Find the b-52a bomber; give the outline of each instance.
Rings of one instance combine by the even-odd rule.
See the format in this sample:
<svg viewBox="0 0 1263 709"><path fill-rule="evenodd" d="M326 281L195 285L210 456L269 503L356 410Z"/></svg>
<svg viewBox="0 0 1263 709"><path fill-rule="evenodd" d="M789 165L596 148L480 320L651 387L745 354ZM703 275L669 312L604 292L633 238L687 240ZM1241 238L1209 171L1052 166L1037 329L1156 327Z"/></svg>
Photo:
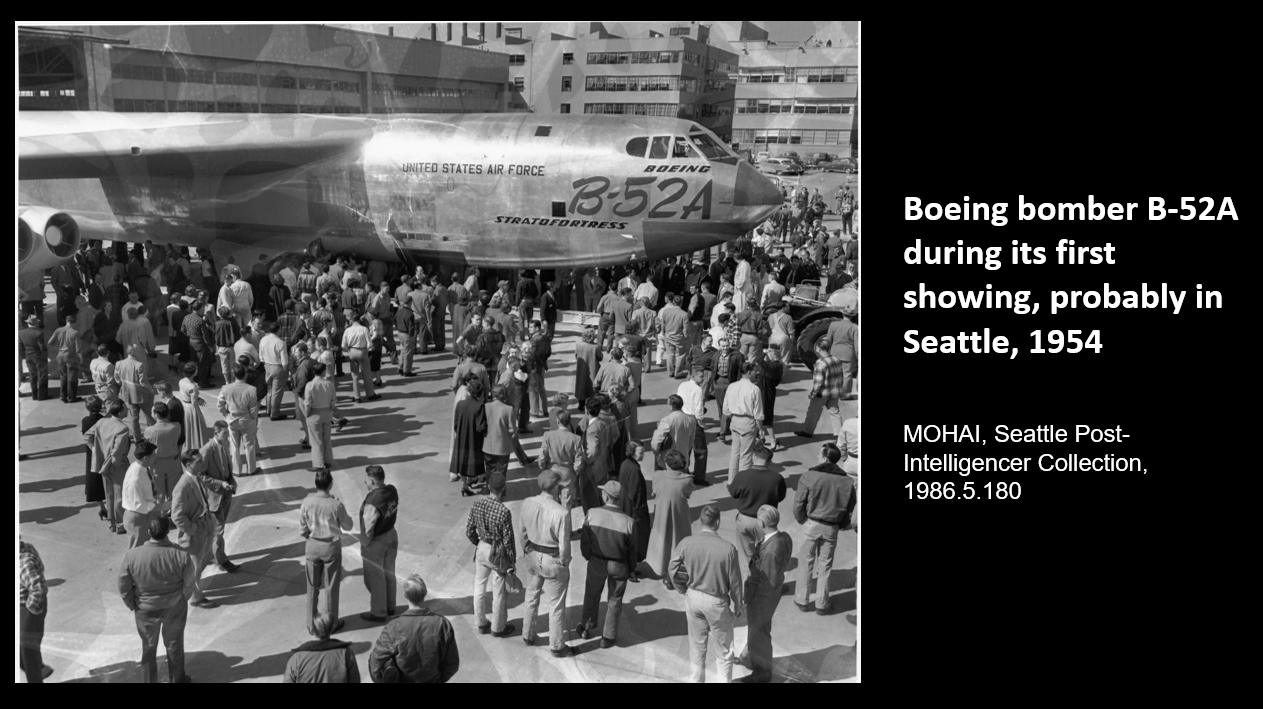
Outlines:
<svg viewBox="0 0 1263 709"><path fill-rule="evenodd" d="M687 120L638 116L501 114L355 116L290 114L23 112L18 120L19 190L19 258L22 270L47 268L73 255L82 239L182 244L211 250L218 260L231 253L244 265L252 255L302 252L317 238L325 249L383 261L431 261L505 268L548 268L604 265L687 253L733 239L762 223L783 201L778 189L704 127Z"/></svg>

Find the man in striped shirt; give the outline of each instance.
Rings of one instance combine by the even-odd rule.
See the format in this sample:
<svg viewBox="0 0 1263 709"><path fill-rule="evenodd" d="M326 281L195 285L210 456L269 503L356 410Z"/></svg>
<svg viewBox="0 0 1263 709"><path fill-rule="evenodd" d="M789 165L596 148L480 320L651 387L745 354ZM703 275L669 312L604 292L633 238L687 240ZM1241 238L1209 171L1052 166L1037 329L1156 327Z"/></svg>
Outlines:
<svg viewBox="0 0 1263 709"><path fill-rule="evenodd" d="M803 428L796 432L800 437L813 437L822 409L827 409L831 423L833 435L835 439L840 435L842 423L839 402L844 393L844 368L846 363L830 354L831 340L826 336L817 340L815 347L817 358L813 371L813 384L809 394L808 408Z"/></svg>

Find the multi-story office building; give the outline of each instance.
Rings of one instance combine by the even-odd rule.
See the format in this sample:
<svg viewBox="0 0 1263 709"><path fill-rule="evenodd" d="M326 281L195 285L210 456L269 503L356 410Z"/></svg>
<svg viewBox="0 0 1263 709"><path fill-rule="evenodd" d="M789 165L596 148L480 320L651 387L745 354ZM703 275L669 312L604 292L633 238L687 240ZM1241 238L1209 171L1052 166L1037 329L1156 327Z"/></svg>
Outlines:
<svg viewBox="0 0 1263 709"><path fill-rule="evenodd" d="M774 154L792 149L802 155L815 152L839 153L847 157L857 151L858 48L843 46L819 46L815 43L786 45L768 42L767 33L756 26L743 22L740 39L730 43L741 52L737 79L732 141L741 147Z"/></svg>
<svg viewBox="0 0 1263 709"><path fill-rule="evenodd" d="M110 26L19 28L19 107L23 110L53 109L68 110L327 113L470 113L504 111L508 66L503 55L429 41L368 33L320 25L190 25L186 26Z"/></svg>
<svg viewBox="0 0 1263 709"><path fill-rule="evenodd" d="M607 31L602 23L507 25L503 23L462 23L430 26L430 38L507 54L509 77L508 110L529 110L542 113L626 114L681 117L697 121L726 140L731 133L737 54L709 44L709 26L698 24L659 25L659 30L641 26L633 36L620 36Z"/></svg>

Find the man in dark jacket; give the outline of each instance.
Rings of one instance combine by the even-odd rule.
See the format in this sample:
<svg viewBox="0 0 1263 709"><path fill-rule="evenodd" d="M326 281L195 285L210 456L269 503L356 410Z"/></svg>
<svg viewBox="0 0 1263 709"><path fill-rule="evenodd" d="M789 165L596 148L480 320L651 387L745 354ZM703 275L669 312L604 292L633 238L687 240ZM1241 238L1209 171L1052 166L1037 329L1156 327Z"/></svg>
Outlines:
<svg viewBox="0 0 1263 709"><path fill-rule="evenodd" d="M361 678L354 653L349 642L330 638L331 631L335 623L329 614L321 614L313 620L313 629L318 639L307 642L295 649L287 664L283 677L283 683L361 683Z"/></svg>
<svg viewBox="0 0 1263 709"><path fill-rule="evenodd" d="M757 511L758 524L763 537L750 558L749 575L745 583L748 636L747 646L737 662L753 670L743 681L750 683L766 683L772 680L771 622L781 596L785 571L792 556L792 541L788 534L778 530L780 515L776 507L764 504Z"/></svg>
<svg viewBox="0 0 1263 709"><path fill-rule="evenodd" d="M427 591L426 585L419 575L413 574L405 580L404 595L410 607L405 613L391 621L382 631L369 657L369 674L374 683L446 683L459 670L459 654L452 626L447 619L422 607Z"/></svg>
<svg viewBox="0 0 1263 709"><path fill-rule="evenodd" d="M636 522L620 509L621 486L617 480L609 480L601 488L603 506L588 511L581 536L581 551L588 562L584 596L582 620L575 631L584 639L589 639L597 627L601 591L608 586L608 606L601 636L600 648L605 649L615 645L619 618L628 580L636 565Z"/></svg>
<svg viewBox="0 0 1263 709"><path fill-rule="evenodd" d="M829 611L828 577L831 570L839 530L851 527L851 516L856 503L854 482L837 464L841 457L841 450L833 442L825 442L820 449L818 465L808 470L799 480L794 505L794 517L802 527L804 541L800 553L798 582L795 593L795 603L802 612L810 612L808 603L813 566L818 567L816 598L816 611L818 615L827 615Z"/></svg>
<svg viewBox="0 0 1263 709"><path fill-rule="evenodd" d="M395 529L399 498L395 486L384 483L385 473L381 465L369 465L365 470L365 482L368 492L359 511L359 516L362 538L361 550L363 562L364 582L370 594L370 612L360 614L361 619L370 622L383 622L394 613L396 585L395 564L398 548L398 535Z"/></svg>

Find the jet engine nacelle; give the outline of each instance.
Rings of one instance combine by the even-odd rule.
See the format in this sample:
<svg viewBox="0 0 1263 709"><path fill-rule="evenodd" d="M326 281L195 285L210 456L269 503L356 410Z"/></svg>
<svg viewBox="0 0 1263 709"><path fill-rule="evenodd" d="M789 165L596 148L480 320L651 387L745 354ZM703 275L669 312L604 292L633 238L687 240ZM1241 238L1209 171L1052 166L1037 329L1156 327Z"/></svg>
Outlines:
<svg viewBox="0 0 1263 709"><path fill-rule="evenodd" d="M81 230L76 220L66 213L45 207L24 207L18 215L18 251L19 267L21 271L49 269L72 257L78 250L81 238Z"/></svg>

